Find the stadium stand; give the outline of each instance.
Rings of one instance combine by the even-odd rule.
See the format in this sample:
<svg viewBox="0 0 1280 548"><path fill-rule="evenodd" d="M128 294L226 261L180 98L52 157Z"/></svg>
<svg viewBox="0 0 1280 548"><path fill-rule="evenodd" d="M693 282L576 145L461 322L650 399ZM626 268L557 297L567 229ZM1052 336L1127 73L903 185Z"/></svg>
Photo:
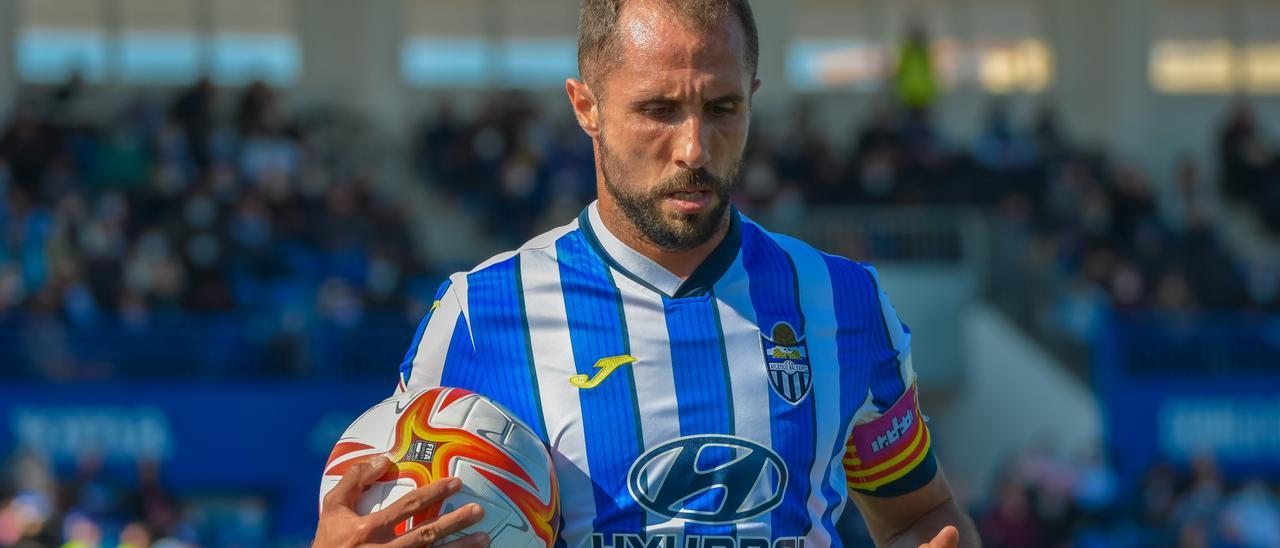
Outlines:
<svg viewBox="0 0 1280 548"><path fill-rule="evenodd" d="M298 334L317 323L339 332L358 323L412 328L425 310L437 276L409 242L405 209L375 186L340 115L316 112L283 119L273 92L262 84L248 87L225 116L214 88L204 81L168 100L139 97L101 123L63 117L82 91L70 84L22 104L0 138L0 182L5 198L0 208L0 323L4 323L0 359L22 367L6 369L4 375L63 381L107 377L304 375L314 363L297 357L307 346ZM257 346L214 358L210 370L185 372L171 367L173 353L164 348L217 347L216 341L237 348ZM366 321L366 311L384 316Z"/></svg>

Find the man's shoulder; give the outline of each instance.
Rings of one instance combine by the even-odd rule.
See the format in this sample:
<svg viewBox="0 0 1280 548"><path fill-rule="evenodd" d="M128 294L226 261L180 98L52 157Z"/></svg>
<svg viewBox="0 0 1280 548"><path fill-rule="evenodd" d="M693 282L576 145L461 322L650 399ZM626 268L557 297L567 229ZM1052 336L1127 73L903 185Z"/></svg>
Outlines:
<svg viewBox="0 0 1280 548"><path fill-rule="evenodd" d="M751 227L746 231L753 233L751 237L767 239L788 253L798 269L805 265L822 266L829 272L834 282L837 277L846 278L851 276L866 279L873 283L877 283L878 275L875 268L871 264L857 261L845 256L825 251L799 238L783 233L770 231L758 223L743 216L744 228ZM797 260L800 256L811 260L802 261Z"/></svg>
<svg viewBox="0 0 1280 548"><path fill-rule="evenodd" d="M514 259L523 253L541 251L554 246L561 238L578 230L580 222L576 219L567 224L550 230L534 237L515 249L499 253L481 262L470 270L457 272L449 277L449 282L453 287L465 290L469 281L477 275L493 269L509 266Z"/></svg>
<svg viewBox="0 0 1280 548"><path fill-rule="evenodd" d="M515 249L494 255L470 270L456 272L450 275L438 291L437 301L452 299L456 302L463 317L470 323L473 313L471 296L478 290L484 294L500 296L497 301L504 302L510 299L520 289L519 272L513 272L516 268L515 260L523 254L543 252L552 247L562 238L578 230L578 222L575 220L569 224L550 230L531 239ZM481 309L489 310L495 307L489 306Z"/></svg>

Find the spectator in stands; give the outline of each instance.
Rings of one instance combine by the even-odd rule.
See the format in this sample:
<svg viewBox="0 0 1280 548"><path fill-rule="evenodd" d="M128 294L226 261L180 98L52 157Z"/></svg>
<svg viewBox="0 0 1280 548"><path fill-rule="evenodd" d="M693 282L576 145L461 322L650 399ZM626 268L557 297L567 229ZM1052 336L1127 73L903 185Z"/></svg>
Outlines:
<svg viewBox="0 0 1280 548"><path fill-rule="evenodd" d="M1218 145L1219 160L1223 170L1224 180L1224 188L1228 196L1239 199L1247 199L1257 196L1261 186L1261 182L1274 158L1256 127L1256 118L1252 105L1242 98L1234 104L1224 125L1220 131Z"/></svg>
<svg viewBox="0 0 1280 548"><path fill-rule="evenodd" d="M904 152L902 147L901 134L893 107L888 104L881 103L874 109L871 117L856 137L850 178L858 183L857 203L883 203L892 199L898 182L898 175Z"/></svg>
<svg viewBox="0 0 1280 548"><path fill-rule="evenodd" d="M1257 128L1256 116L1251 104L1241 98L1233 107L1219 135L1219 159L1223 172L1223 185L1227 196L1249 203L1274 232L1280 233L1280 156Z"/></svg>
<svg viewBox="0 0 1280 548"><path fill-rule="evenodd" d="M1175 170L1173 187L1170 191L1162 193L1159 200L1159 207L1162 221L1165 227L1175 235L1185 234L1194 226L1206 223L1211 223L1216 219L1218 206L1216 195L1204 182L1201 168L1195 158L1189 154L1183 154L1177 162Z"/></svg>
<svg viewBox="0 0 1280 548"><path fill-rule="evenodd" d="M1047 545L1042 528L1035 520L1026 488L1014 480L1005 480L998 488L991 503L991 510L980 522L980 530L985 545L994 548L1039 548Z"/></svg>
<svg viewBox="0 0 1280 548"><path fill-rule="evenodd" d="M13 118L9 125L0 135L0 157L7 166L7 179L11 181L12 187L21 191L30 196L38 196L40 183L51 160L56 153L58 139L50 127L43 123L38 116L38 112L32 101L14 105Z"/></svg>
<svg viewBox="0 0 1280 548"><path fill-rule="evenodd" d="M1174 505L1170 518L1175 528L1185 534L1197 535L1194 533L1185 533L1187 529L1193 530L1204 527L1209 527L1216 523L1215 517L1221 511L1225 492L1225 487L1216 463L1210 455L1202 455L1193 461L1191 467L1191 485L1179 495ZM1217 532L1211 530L1205 532L1211 537L1216 536Z"/></svg>
<svg viewBox="0 0 1280 548"><path fill-rule="evenodd" d="M1007 109L1007 104L999 100L993 100L988 108L985 125L975 144L973 154L978 164L986 168L999 171L1005 171L1021 169L1028 167L1036 152L1033 143L1015 131Z"/></svg>
<svg viewBox="0 0 1280 548"><path fill-rule="evenodd" d="M127 510L140 528L150 536L165 536L176 530L180 518L180 511L177 501L171 492L162 483L160 462L145 459L138 462L137 483L127 504Z"/></svg>
<svg viewBox="0 0 1280 548"><path fill-rule="evenodd" d="M1036 162L1042 165L1048 165L1056 163L1070 153L1072 147L1068 137L1065 133L1057 110L1052 103L1046 101L1038 107L1031 132L1034 141Z"/></svg>
<svg viewBox="0 0 1280 548"><path fill-rule="evenodd" d="M1106 200L1109 208L1109 233L1105 235L1121 252L1134 258L1147 268L1163 254L1162 240L1163 236L1154 195L1150 184L1138 170L1127 166L1123 166L1115 170Z"/></svg>
<svg viewBox="0 0 1280 548"><path fill-rule="evenodd" d="M899 102L911 111L932 109L938 94L938 85L932 60L931 45L926 28L920 21L914 21L908 28L905 39L901 45L894 83Z"/></svg>
<svg viewBox="0 0 1280 548"><path fill-rule="evenodd" d="M456 191L456 186L462 177L463 144L467 140L462 138L463 128L450 101L444 100L438 104L433 115L427 118L422 127L417 146L418 163L424 178Z"/></svg>
<svg viewBox="0 0 1280 548"><path fill-rule="evenodd" d="M134 522L127 525L121 530L117 546L119 548L150 548L152 545L152 535L145 527L138 523Z"/></svg>
<svg viewBox="0 0 1280 548"><path fill-rule="evenodd" d="M191 87L180 94L172 106L172 118L184 132L190 156L198 168L206 168L211 160L209 142L214 128L216 91L211 81L206 77L202 77Z"/></svg>
<svg viewBox="0 0 1280 548"><path fill-rule="evenodd" d="M1264 481L1256 479L1247 482L1245 486L1229 497L1223 509L1221 521L1228 542L1251 548L1259 548L1280 546L1280 503Z"/></svg>
<svg viewBox="0 0 1280 548"><path fill-rule="evenodd" d="M277 116L278 100L275 93L262 80L255 80L242 92L235 114L235 122L237 131L242 135L250 135L258 133L270 133L276 130L278 125Z"/></svg>

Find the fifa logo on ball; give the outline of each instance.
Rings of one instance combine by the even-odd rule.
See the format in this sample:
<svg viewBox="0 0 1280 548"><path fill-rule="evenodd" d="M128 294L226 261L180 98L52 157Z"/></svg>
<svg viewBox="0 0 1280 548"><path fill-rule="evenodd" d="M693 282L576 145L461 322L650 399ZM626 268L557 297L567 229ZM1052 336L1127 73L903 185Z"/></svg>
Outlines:
<svg viewBox="0 0 1280 548"><path fill-rule="evenodd" d="M431 464L437 447L436 443L424 440L414 440L407 452L404 459L419 462L427 464Z"/></svg>

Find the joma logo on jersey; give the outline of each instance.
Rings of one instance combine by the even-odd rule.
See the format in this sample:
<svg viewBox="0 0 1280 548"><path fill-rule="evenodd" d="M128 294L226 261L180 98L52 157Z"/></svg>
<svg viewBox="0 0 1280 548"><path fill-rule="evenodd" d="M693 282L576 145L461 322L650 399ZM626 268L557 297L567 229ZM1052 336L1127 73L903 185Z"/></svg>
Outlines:
<svg viewBox="0 0 1280 548"><path fill-rule="evenodd" d="M781 458L770 449L746 439L724 435L698 435L678 438L650 449L634 462L627 475L629 493L642 507L663 517L710 524L728 524L755 517L773 509L782 501L787 480L787 469Z"/></svg>
<svg viewBox="0 0 1280 548"><path fill-rule="evenodd" d="M794 405L803 400L811 390L812 378L806 343L803 337L799 335L793 326L786 322L779 322L773 326L770 337L761 332L762 345L767 371L772 389L784 399Z"/></svg>
<svg viewBox="0 0 1280 548"><path fill-rule="evenodd" d="M637 361L637 359L629 355L620 355L610 357L602 358L595 363L594 368L599 369L593 378L585 374L579 374L571 376L569 380L570 384L581 389L591 389L596 387L602 383L613 371L622 366Z"/></svg>
<svg viewBox="0 0 1280 548"><path fill-rule="evenodd" d="M894 417L889 428L884 432L878 435L872 443L871 447L874 454L898 441L911 427L915 419L915 414L913 410L908 410L906 414L900 417Z"/></svg>

